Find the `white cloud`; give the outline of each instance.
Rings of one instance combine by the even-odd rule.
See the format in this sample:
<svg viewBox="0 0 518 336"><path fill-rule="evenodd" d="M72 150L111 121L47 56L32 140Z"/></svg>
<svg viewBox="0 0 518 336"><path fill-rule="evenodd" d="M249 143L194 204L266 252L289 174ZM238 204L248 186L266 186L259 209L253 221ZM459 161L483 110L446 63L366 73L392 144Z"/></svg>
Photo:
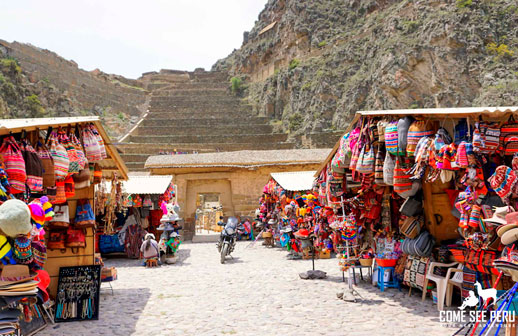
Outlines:
<svg viewBox="0 0 518 336"><path fill-rule="evenodd" d="M266 0L150 0L146 1L124 0L21 0L4 3L0 12L0 40L27 42L53 51L67 59L72 59L78 63L81 68L88 70L99 68L105 72L119 74L133 78L139 77L142 72L157 70L164 68L186 70L192 70L197 67L209 69L216 60L226 56L235 48L239 48L242 42L243 31L251 29L260 12L264 7Z"/></svg>

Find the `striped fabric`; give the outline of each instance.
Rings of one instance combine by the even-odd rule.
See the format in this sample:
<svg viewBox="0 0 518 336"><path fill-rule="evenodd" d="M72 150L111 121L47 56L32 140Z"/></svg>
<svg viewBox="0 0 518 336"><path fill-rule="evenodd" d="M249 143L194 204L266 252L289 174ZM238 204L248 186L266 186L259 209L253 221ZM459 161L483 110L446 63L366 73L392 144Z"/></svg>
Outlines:
<svg viewBox="0 0 518 336"><path fill-rule="evenodd" d="M85 127L82 132L83 142L86 157L89 162L99 161L102 160L102 155L98 140L92 132L89 127Z"/></svg>
<svg viewBox="0 0 518 336"><path fill-rule="evenodd" d="M90 129L95 137L96 137L99 145L101 161L102 160L107 158L107 155L103 139L102 138L95 126L92 124L90 124Z"/></svg>
<svg viewBox="0 0 518 336"><path fill-rule="evenodd" d="M505 136L503 142L503 146L502 151L504 155L513 155L517 153L518 153L518 134L512 134Z"/></svg>
<svg viewBox="0 0 518 336"><path fill-rule="evenodd" d="M501 132L498 123L494 122L492 123L484 123L482 129L481 127L481 132L484 137L484 141L485 145L483 151L485 153L494 153L498 149L500 136Z"/></svg>
<svg viewBox="0 0 518 336"><path fill-rule="evenodd" d="M70 135L70 139L75 148L77 154L79 167L80 167L80 171L81 170L88 166L88 162L84 152L81 144L77 137L73 133Z"/></svg>
<svg viewBox="0 0 518 336"><path fill-rule="evenodd" d="M506 142L510 140L512 135L518 135L518 123L513 120L515 119L513 119L503 125L500 130L499 144L500 150L504 151L505 149Z"/></svg>
<svg viewBox="0 0 518 336"><path fill-rule="evenodd" d="M11 136L5 138L1 148L0 149L0 153L2 156L4 161L5 169L10 187L10 192L14 194L14 193L18 193L25 192L25 184L27 176L26 171L25 162L20 148L13 137Z"/></svg>
<svg viewBox="0 0 518 336"><path fill-rule="evenodd" d="M399 162L404 159L397 157L394 170L394 190L396 193L400 193L411 190L412 186L412 182L410 179L411 175L409 173L407 168Z"/></svg>
<svg viewBox="0 0 518 336"><path fill-rule="evenodd" d="M466 146L467 143L463 141L459 145L457 151L456 159L456 163L459 167L463 168L467 168L468 166L468 160Z"/></svg>
<svg viewBox="0 0 518 336"><path fill-rule="evenodd" d="M421 139L425 137L430 136L434 133L432 130L427 130L426 121L414 121L410 127L408 133L407 140L407 144L406 151L408 156L414 156L415 154L416 147L418 143Z"/></svg>
<svg viewBox="0 0 518 336"><path fill-rule="evenodd" d="M385 130L385 137L386 149L388 153L395 155L397 155L398 151L398 136L397 127L398 121L392 121L387 124L387 126Z"/></svg>
<svg viewBox="0 0 518 336"><path fill-rule="evenodd" d="M56 134L51 135L51 141L50 152L54 162L54 172L56 180L62 180L68 175L69 165L69 161L68 154L66 150L57 140Z"/></svg>
<svg viewBox="0 0 518 336"><path fill-rule="evenodd" d="M480 206L475 204L475 205L472 206L472 209L469 218L468 222L468 226L472 227L473 228L479 228L480 224L481 214L481 208Z"/></svg>

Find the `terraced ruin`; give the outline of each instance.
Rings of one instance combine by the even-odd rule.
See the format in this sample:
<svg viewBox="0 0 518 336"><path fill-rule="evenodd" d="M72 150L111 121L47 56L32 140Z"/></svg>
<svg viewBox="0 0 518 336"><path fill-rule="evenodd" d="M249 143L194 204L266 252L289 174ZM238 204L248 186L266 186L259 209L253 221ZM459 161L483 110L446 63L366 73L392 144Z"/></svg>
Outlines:
<svg viewBox="0 0 518 336"><path fill-rule="evenodd" d="M194 72L163 70L158 73L146 73L140 79L151 93L148 109L146 113L134 129L121 139L118 147L123 153L122 157L131 170L142 170L148 156L166 152L206 152L248 150L287 149L295 148L297 141L288 138L288 134L275 132L267 117L258 116L253 112L252 107L230 92L228 74L224 72L212 72L199 70ZM330 141L336 141L335 137L331 137L319 146L329 146Z"/></svg>

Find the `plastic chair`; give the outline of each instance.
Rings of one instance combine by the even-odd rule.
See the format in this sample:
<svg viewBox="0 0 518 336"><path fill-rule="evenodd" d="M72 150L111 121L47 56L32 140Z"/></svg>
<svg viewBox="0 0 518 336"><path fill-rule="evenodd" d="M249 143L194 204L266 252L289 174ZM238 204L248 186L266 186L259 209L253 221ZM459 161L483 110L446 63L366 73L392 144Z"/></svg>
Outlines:
<svg viewBox="0 0 518 336"><path fill-rule="evenodd" d="M457 262L447 264L436 262L431 262L428 268L424 283L423 289L422 302L425 299L427 291L427 286L429 281L435 282L437 286L437 300L438 310L441 311L443 310L449 280L451 275L451 271L449 269L445 277L434 274L434 269L437 267L446 267L450 268L454 266L458 266L460 264Z"/></svg>
<svg viewBox="0 0 518 336"><path fill-rule="evenodd" d="M451 303L453 294L453 290L454 286L459 287L457 288L462 289L463 277L463 270L464 266L463 264L459 264L458 268L449 268L447 273L448 283L446 293L446 306L451 306ZM453 273L454 273L453 277L450 278L452 272Z"/></svg>

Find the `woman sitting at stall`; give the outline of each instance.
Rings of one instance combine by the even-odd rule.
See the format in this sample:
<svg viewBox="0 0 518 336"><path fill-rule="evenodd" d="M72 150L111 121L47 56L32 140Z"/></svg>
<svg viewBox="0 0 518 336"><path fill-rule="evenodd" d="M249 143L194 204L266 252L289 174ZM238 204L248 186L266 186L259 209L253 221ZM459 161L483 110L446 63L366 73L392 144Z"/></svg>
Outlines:
<svg viewBox="0 0 518 336"><path fill-rule="evenodd" d="M141 253L141 258L145 259L142 266L146 266L147 261L149 260L153 260L153 259L158 261L159 255L159 249L157 241L155 239L154 235L151 233L147 233L144 238L144 240L142 244L140 249Z"/></svg>

